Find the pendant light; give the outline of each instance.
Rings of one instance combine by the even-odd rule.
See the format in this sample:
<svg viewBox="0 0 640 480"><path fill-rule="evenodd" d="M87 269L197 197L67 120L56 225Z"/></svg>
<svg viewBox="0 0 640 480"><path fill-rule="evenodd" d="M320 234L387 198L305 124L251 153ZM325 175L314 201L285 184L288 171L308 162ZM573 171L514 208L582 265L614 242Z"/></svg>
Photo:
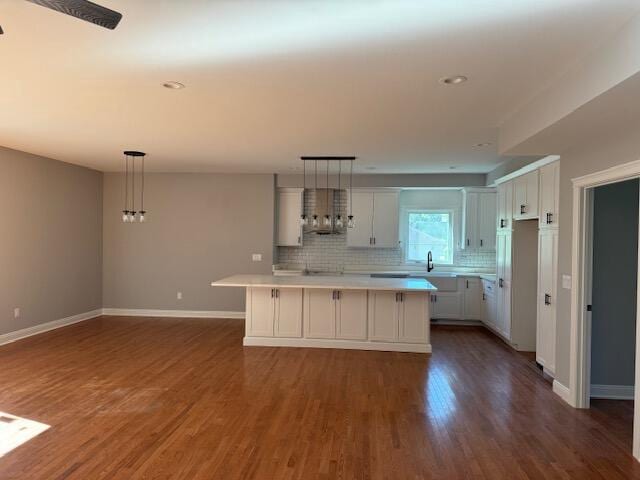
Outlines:
<svg viewBox="0 0 640 480"><path fill-rule="evenodd" d="M312 225L315 229L319 226L319 222L317 212L317 205L314 204L314 213L312 219ZM315 160L314 163L315 172L314 176L315 180L315 190L317 190L317 160Z"/></svg>
<svg viewBox="0 0 640 480"><path fill-rule="evenodd" d="M137 220L143 223L146 219L146 211L144 208L144 161L146 153L138 151L125 151L125 184L124 207L122 218L123 222L128 223L133 223ZM141 159L141 183L140 202L141 208L139 212L135 210L135 184L136 180L135 167L135 162L136 158Z"/></svg>
<svg viewBox="0 0 640 480"><path fill-rule="evenodd" d="M326 201L325 205L329 205L329 160L327 160L326 163L326 186L325 191L326 197ZM332 216L327 213L326 213L323 219L323 225L329 228L332 224Z"/></svg>
<svg viewBox="0 0 640 480"><path fill-rule="evenodd" d="M350 172L349 201L350 199L349 213L347 223L347 228L355 228L355 223L354 219L352 206L353 200L352 187L353 189L353 158L350 161Z"/></svg>
<svg viewBox="0 0 640 480"><path fill-rule="evenodd" d="M342 229L344 225L341 212L341 170L342 160L338 160L338 201L334 203L334 210L335 226L340 229Z"/></svg>
<svg viewBox="0 0 640 480"><path fill-rule="evenodd" d="M306 189L306 161L303 161L303 183L302 212L300 220L300 223L303 227L308 225L309 221L305 211L305 203L304 201Z"/></svg>

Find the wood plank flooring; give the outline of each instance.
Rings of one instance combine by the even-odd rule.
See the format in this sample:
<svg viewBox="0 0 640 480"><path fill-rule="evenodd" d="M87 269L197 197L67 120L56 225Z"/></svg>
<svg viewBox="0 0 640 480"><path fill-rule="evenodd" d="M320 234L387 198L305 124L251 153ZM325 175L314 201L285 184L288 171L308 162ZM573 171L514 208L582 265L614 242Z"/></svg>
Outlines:
<svg viewBox="0 0 640 480"><path fill-rule="evenodd" d="M624 402L599 402L589 411L575 411L557 398L528 357L515 353L483 329L435 327L432 334L433 355L335 350L242 347L243 322L235 320L158 319L103 317L0 347L0 410L51 425L50 429L0 459L0 479L317 479L617 479L640 478L640 465L630 456L633 407Z"/></svg>

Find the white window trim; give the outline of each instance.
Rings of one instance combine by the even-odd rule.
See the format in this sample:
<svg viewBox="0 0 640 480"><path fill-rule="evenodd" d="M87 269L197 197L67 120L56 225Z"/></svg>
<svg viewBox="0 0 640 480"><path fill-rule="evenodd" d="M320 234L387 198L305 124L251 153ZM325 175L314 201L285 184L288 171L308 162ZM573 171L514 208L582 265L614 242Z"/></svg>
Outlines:
<svg viewBox="0 0 640 480"><path fill-rule="evenodd" d="M456 215L455 209L432 208L408 207L401 207L401 217L400 221L401 227L401 242L402 256L403 260L406 265L426 265L425 261L408 260L407 256L408 220L409 213L430 213L441 214L445 213L450 215L451 247L451 262L449 263L438 262L439 265L454 266L455 264L456 251L458 247L456 240L456 231L455 227Z"/></svg>

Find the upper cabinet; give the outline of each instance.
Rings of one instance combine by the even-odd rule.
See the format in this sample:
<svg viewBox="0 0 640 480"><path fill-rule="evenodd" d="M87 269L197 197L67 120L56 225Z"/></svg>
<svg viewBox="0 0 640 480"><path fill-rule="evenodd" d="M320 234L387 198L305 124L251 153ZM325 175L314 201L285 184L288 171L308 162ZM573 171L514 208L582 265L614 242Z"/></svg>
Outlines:
<svg viewBox="0 0 640 480"><path fill-rule="evenodd" d="M498 185L497 190L497 231L507 231L512 229L513 209L513 183L509 181Z"/></svg>
<svg viewBox="0 0 640 480"><path fill-rule="evenodd" d="M539 207L538 203L539 195L539 171L535 170L518 177L513 180L513 197L514 201L513 206L514 207L513 216L515 220L533 219L538 218L538 213Z"/></svg>
<svg viewBox="0 0 640 480"><path fill-rule="evenodd" d="M395 248L399 246L399 191L353 191L352 196L352 213L354 217L354 227L347 229L347 246L352 247L385 248Z"/></svg>
<svg viewBox="0 0 640 480"><path fill-rule="evenodd" d="M303 233L300 218L303 212L303 196L304 194L302 189L287 189L278 189L277 200L277 246L290 246L301 247L303 240Z"/></svg>
<svg viewBox="0 0 640 480"><path fill-rule="evenodd" d="M496 193L494 189L465 189L463 192L463 226L462 248L473 250L495 250L496 233L495 224L497 204Z"/></svg>
<svg viewBox="0 0 640 480"><path fill-rule="evenodd" d="M560 169L560 162L558 161L544 166L540 169L540 229L557 229L559 224L559 191Z"/></svg>

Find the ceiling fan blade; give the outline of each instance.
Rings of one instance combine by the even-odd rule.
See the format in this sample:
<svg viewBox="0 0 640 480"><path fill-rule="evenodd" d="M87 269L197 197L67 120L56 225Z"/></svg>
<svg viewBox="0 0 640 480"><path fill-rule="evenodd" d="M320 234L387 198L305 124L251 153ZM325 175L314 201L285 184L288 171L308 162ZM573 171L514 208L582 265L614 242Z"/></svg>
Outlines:
<svg viewBox="0 0 640 480"><path fill-rule="evenodd" d="M26 0L30 2L80 19L112 30L116 28L122 17L122 14L91 2L87 0Z"/></svg>

